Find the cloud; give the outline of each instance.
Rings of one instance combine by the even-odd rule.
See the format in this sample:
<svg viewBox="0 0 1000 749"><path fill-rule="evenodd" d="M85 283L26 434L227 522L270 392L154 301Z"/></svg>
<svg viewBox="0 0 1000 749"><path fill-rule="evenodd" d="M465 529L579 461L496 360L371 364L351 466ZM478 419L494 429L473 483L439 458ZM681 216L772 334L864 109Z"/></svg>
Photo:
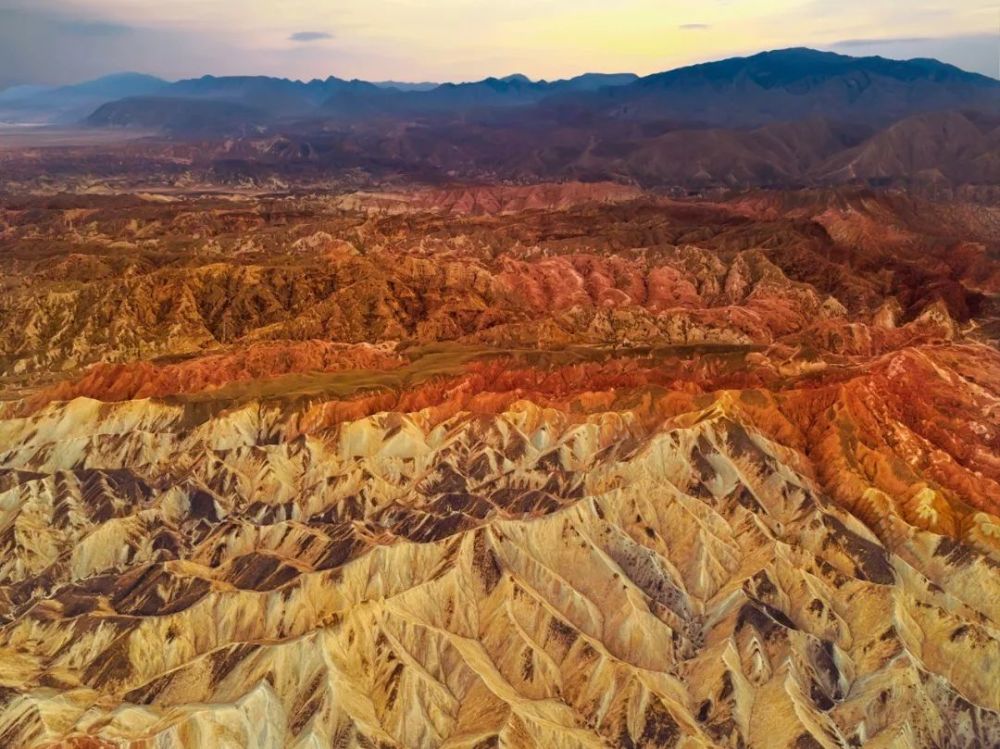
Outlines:
<svg viewBox="0 0 1000 749"><path fill-rule="evenodd" d="M677 26L681 30L706 30L710 28L710 24L702 23L688 23Z"/></svg>
<svg viewBox="0 0 1000 749"><path fill-rule="evenodd" d="M312 31L302 31L291 34L289 38L290 41L301 42L309 42L334 39L333 35L326 32Z"/></svg>

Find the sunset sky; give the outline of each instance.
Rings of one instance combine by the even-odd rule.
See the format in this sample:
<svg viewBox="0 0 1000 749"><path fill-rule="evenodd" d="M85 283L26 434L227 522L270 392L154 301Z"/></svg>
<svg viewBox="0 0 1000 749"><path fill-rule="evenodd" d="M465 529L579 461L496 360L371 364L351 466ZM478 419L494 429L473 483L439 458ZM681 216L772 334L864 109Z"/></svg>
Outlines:
<svg viewBox="0 0 1000 749"><path fill-rule="evenodd" d="M995 0L745 0L708 0L698 3L663 0L299 0L0 0L0 87L21 83L65 83L129 69L174 78L205 74L263 74L305 79L330 75L378 80L469 80L521 71L534 78L566 77L588 71L650 73L699 61L789 46L810 46L853 54L880 54L891 57L931 56L997 77L1000 12Z"/></svg>

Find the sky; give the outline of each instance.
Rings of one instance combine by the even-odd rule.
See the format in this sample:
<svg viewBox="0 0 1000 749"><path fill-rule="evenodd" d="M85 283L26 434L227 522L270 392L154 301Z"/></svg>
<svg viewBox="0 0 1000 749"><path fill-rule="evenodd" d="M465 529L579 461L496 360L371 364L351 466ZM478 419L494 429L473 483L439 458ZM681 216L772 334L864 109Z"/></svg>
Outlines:
<svg viewBox="0 0 1000 749"><path fill-rule="evenodd" d="M303 79L336 77L407 81L462 81L517 72L536 78L554 79L589 72L632 72L647 74L702 61L791 46L808 46L856 55L879 54L893 58L931 57L1000 78L1000 0L704 0L700 2L659 0L0 0L0 88L16 84L62 84L122 71L146 72L171 79L204 75L260 74Z"/></svg>

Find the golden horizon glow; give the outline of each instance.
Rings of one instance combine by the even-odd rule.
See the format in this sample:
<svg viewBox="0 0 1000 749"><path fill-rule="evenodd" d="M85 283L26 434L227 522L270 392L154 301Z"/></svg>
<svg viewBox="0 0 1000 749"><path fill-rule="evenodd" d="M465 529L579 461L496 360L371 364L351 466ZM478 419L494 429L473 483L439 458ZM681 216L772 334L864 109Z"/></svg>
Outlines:
<svg viewBox="0 0 1000 749"><path fill-rule="evenodd" d="M980 0L956 0L944 9L933 0L917 0L906 5L876 0L709 0L700 4L654 0L622 0L615 4L593 0L504 0L437 0L431 3L412 0L288 0L284 2L242 2L231 0L22 0L22 11L48 15L66 25L108 24L125 30L114 44L125 47L129 33L150 38L132 68L173 77L203 74L264 74L306 79L331 75L379 80L469 80L518 72L537 78L561 78L590 71L650 73L701 61L789 46L805 46L871 53L859 40L873 40L869 47L890 56L915 56L906 50L937 40L937 48L948 50L948 40L997 30L996 8ZM309 41L294 41L296 33L312 37Z"/></svg>

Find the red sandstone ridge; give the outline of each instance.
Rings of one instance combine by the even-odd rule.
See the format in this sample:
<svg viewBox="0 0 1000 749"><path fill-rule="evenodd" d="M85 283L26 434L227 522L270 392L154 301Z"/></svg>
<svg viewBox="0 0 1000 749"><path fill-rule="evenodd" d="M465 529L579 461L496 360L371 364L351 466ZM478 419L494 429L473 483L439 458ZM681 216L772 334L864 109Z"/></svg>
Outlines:
<svg viewBox="0 0 1000 749"><path fill-rule="evenodd" d="M437 189L423 189L404 192L376 192L356 193L340 198L337 203L343 207L378 212L428 211L457 216L473 216L511 214L523 211L542 211L563 210L580 205L614 203L637 199L643 192L634 186L610 182L561 182L529 185L468 185Z"/></svg>
<svg viewBox="0 0 1000 749"><path fill-rule="evenodd" d="M994 207L851 189L750 193L729 198L672 200L610 185L564 184L378 192L191 195L162 201L118 195L0 198L0 747L258 747L658 747L994 746L1000 744L1000 383L997 213Z"/></svg>
<svg viewBox="0 0 1000 749"><path fill-rule="evenodd" d="M613 203L636 199L641 196L642 191L633 186L609 182L588 183L568 182L562 183L516 186L489 186L452 188L418 193L415 203L420 209L437 211L459 215L492 215L532 210L561 210L590 203Z"/></svg>
<svg viewBox="0 0 1000 749"><path fill-rule="evenodd" d="M91 366L81 379L61 383L38 393L29 404L32 408L47 402L85 397L108 401L117 401L193 393L220 388L228 384L267 379L294 373L333 372L348 370L391 370L402 365L405 360L385 349L365 344L351 345L319 341L290 342L278 341L253 344L227 353L203 356L177 363L136 362L124 364L99 364Z"/></svg>

